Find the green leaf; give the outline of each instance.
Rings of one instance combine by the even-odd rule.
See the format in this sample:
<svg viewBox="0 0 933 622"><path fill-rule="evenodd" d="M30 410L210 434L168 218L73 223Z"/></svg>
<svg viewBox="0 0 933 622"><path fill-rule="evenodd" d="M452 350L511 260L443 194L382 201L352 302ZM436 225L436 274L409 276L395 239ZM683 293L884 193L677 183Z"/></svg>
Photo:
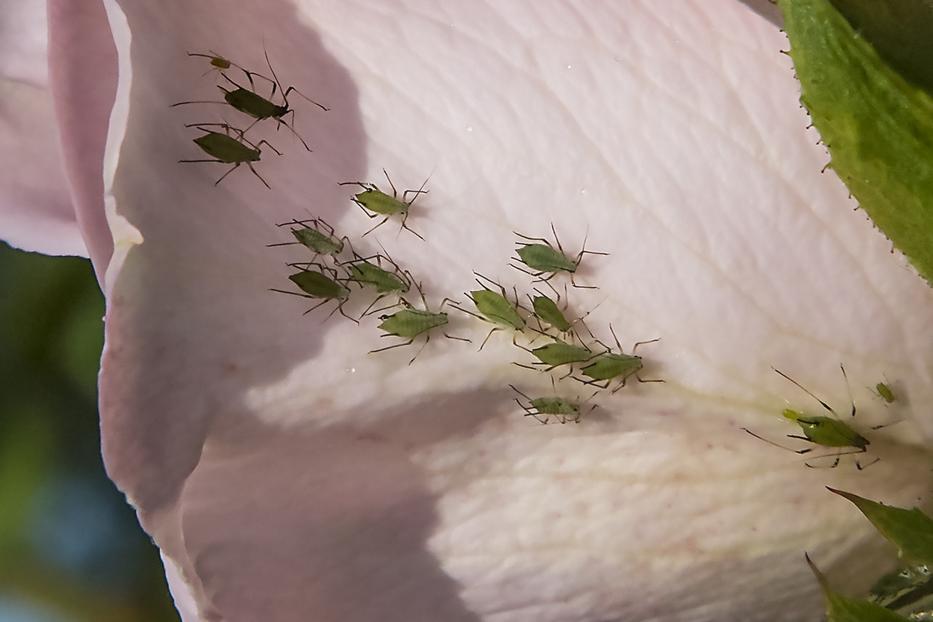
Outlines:
<svg viewBox="0 0 933 622"><path fill-rule="evenodd" d="M791 46L790 52L802 90L801 102L805 105L830 152L831 164L871 219L909 259L927 281L933 283L933 95L933 6L923 0L900 0L896 3L862 0L779 0Z"/></svg>
<svg viewBox="0 0 933 622"><path fill-rule="evenodd" d="M849 500L857 506L882 535L898 547L901 556L911 562L927 564L933 563L933 520L917 508L909 510L885 505L865 499L854 494L827 487L828 490Z"/></svg>
<svg viewBox="0 0 933 622"><path fill-rule="evenodd" d="M853 599L842 596L831 590L825 577L807 555L806 561L819 582L827 602L827 608L828 622L908 622L908 619L879 605L866 601Z"/></svg>

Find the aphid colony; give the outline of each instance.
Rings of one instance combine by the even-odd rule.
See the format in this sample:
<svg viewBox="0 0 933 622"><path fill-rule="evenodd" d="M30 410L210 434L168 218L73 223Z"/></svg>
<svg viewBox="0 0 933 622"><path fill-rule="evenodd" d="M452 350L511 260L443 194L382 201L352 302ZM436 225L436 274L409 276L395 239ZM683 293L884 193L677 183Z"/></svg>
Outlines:
<svg viewBox="0 0 933 622"><path fill-rule="evenodd" d="M526 306L514 285L510 291L485 275L473 272L478 288L464 293L472 309L446 296L434 309L429 306L421 283L384 250L364 256L357 253L347 236L340 236L321 217L277 223L291 233L291 240L267 245L271 247L299 245L311 252L310 260L285 264L294 271L287 277L298 291L276 288L270 290L314 301L306 314L328 304L334 305L327 319L338 313L355 323L374 315L380 320L381 337L401 340L369 351L374 354L412 345L421 336L424 342L408 362L412 365L438 330L446 338L470 343L468 338L447 334L448 308L488 324L491 328L479 346L481 351L495 332L510 333L512 344L533 360L513 363L524 369L551 374L552 395L530 396L510 383L517 404L526 416L545 424L550 420L577 423L597 406L589 403L604 389L616 394L633 375L641 383L665 381L641 378L644 361L636 352L641 346L657 342L659 338L636 342L626 355L612 325L608 326L615 347L598 339L583 321L592 311L570 318L566 282L561 296L552 280L563 274L574 288L597 289L592 285L581 285L575 280L584 255L609 255L586 249L586 238L576 255L567 255L552 224L553 241L516 232L515 256L508 265L552 290L554 297L537 288L524 296L531 305ZM309 152L311 148L294 127L295 112L287 98L293 92L326 112L327 107L305 96L293 86L283 87L266 53L265 60L271 77L251 71L215 52L187 54L210 61L207 73L218 74L223 100L198 100L179 102L172 105L221 104L247 116L249 123L243 130L224 122L186 123L202 133L192 141L211 159L184 159L179 162L214 162L234 165L215 182L215 186L243 163L269 189L252 164L261 160L263 144L278 155L283 155L266 140L251 141L245 134L265 119L289 130ZM773 370L815 399L831 416L810 415L787 407L782 416L800 427L804 435L786 435L811 444L799 450L783 446L743 427L749 435L802 456L820 448L831 450L804 463L815 468L813 461L832 458L831 469L839 464L841 455L866 454L870 441L844 420L826 403L796 381L777 369ZM362 238L397 216L401 227L422 240L426 238L407 225L411 207L426 192L427 179L418 189L399 192L385 171L391 195L372 182L342 181L338 185L361 188L349 198L371 219L380 219ZM345 312L354 289L369 294L371 301L357 318ZM585 399L558 393L558 383L565 387L567 379L596 390ZM886 406L896 402L894 391L887 382L878 382L872 390ZM227 73L235 69L248 84L236 81ZM261 94L255 79L267 85L268 95ZM860 470L878 461L866 463L854 462ZM856 415L855 401L851 402L851 418Z"/></svg>

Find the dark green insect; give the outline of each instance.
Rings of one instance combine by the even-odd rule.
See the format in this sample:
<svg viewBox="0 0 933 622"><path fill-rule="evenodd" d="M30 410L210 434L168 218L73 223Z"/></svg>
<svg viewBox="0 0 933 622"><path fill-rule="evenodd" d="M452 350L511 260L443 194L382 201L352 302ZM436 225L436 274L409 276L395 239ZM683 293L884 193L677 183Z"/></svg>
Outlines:
<svg viewBox="0 0 933 622"><path fill-rule="evenodd" d="M278 128L284 126L296 136L307 150L311 150L304 138L294 129L295 114L288 101L288 95L293 92L325 111L330 109L304 95L293 86L283 87L277 77L269 59L268 54L264 52L266 61L272 76L268 78L258 73L245 70L238 66L246 75L252 88L246 88L235 81L222 70L220 75L235 88L231 89L218 85L219 89L224 93L224 101L196 100L177 102L171 106L208 103L209 104L226 104L256 120L243 132L249 131L256 123L266 119L274 119ZM283 104L278 104L258 94L253 81L254 76L263 78L271 83L271 99L279 91L283 100ZM199 54L188 54L194 56L208 56L213 66L217 62L222 64L231 62L222 57ZM284 116L292 114L291 123L285 121Z"/></svg>
<svg viewBox="0 0 933 622"><path fill-rule="evenodd" d="M513 363L517 366L532 370L549 372L554 369L568 364L570 368L564 378L572 374L574 364L585 363L600 355L584 345L577 346L559 340L555 340L550 343L533 349L517 346L533 355L538 360L530 365Z"/></svg>
<svg viewBox="0 0 933 622"><path fill-rule="evenodd" d="M277 154L282 155L279 151L266 140L261 140L257 143L253 143L244 137L244 132L225 123L194 123L184 127L192 127L202 130L204 134L192 140L206 153L215 159L181 159L179 163L186 163L209 162L231 164L235 165L218 179L214 185L218 185L223 179L242 164L246 164L252 172L267 188L271 188L255 169L252 163L260 161L261 156L260 145L265 144ZM205 129L207 127L223 127L225 131L221 133ZM234 137L229 134L231 130L237 133L239 137Z"/></svg>
<svg viewBox="0 0 933 622"><path fill-rule="evenodd" d="M494 325L483 341L479 349L481 351L493 333L500 330L512 330L517 332L513 336L513 344L517 345L515 339L518 331L522 331L527 323L518 311L523 308L518 302L517 289L513 288L514 302L508 300L506 290L496 282L474 271L477 283L483 288L465 294L473 303L478 313L467 310L457 305L451 305L462 312ZM498 288L498 292L490 289L483 280Z"/></svg>
<svg viewBox="0 0 933 622"><path fill-rule="evenodd" d="M381 300L390 295L398 295L400 302L403 295L411 289L414 279L410 272L402 269L387 254L377 254L367 257L360 257L354 253L354 259L342 263L348 270L348 281L356 283L361 287L368 287L374 289L378 295L363 312L361 317L367 315L374 306ZM374 313L398 306L400 303L375 310ZM383 260L393 269L387 270L382 267Z"/></svg>
<svg viewBox="0 0 933 622"><path fill-rule="evenodd" d="M409 339L408 341L369 351L371 354L411 345L418 336L425 335L424 344L407 364L411 365L424 349L430 340L430 332L434 329L448 324L448 314L439 310L447 303L453 303L449 298L443 298L436 312L429 310L423 291L420 284L415 284L425 309L416 309L402 297L401 301L405 308L394 313L380 316L381 322L379 328L385 332L380 337L388 337L392 336ZM458 337L443 333L446 338L454 340L470 342L469 339Z"/></svg>
<svg viewBox="0 0 933 622"><path fill-rule="evenodd" d="M643 379L637 374L643 367L642 357L635 354L639 346L660 341L655 339L635 343L631 355L624 354L620 343L610 324L610 331L615 341L618 352L613 352L611 348L599 342L607 351L597 355L585 366L579 371L589 379L576 378L578 381L605 389L614 381L620 382L612 391L613 394L626 385L628 377L634 375L639 382L665 382L659 379Z"/></svg>
<svg viewBox="0 0 933 622"><path fill-rule="evenodd" d="M509 264L514 268L534 277L539 281L547 282L559 273L564 272L570 274L571 285L578 288L595 289L595 286L588 286L578 285L573 279L584 254L601 255L608 255L608 253L585 250L586 238L580 251L575 258L571 259L564 251L552 222L551 227L557 246L556 250L548 239L531 237L516 232L512 232L523 240L516 242L516 252L518 257L513 259L523 265Z"/></svg>
<svg viewBox="0 0 933 622"><path fill-rule="evenodd" d="M406 222L409 215L409 211L415 200L422 194L429 193L424 188L428 180L426 180L418 190L405 190L399 200L397 190L387 172L384 168L382 169L392 190L391 196L384 192L374 183L358 182L342 182L338 185L355 185L363 188L362 192L356 193L352 199L364 212L371 219L385 216L382 220L363 234L364 237L388 221L390 217L398 214L401 218L401 228L409 231L420 239L424 240L423 236L407 226ZM409 201L409 194L413 195Z"/></svg>
<svg viewBox="0 0 933 622"><path fill-rule="evenodd" d="M778 447L802 455L821 447L841 450L812 458L816 460L827 458L834 458L833 463L825 468L835 468L839 464L841 456L845 455L866 453L870 444L869 440L840 418L833 408L795 380L779 370L773 368L775 372L795 385L817 401L831 416L808 415L800 411L787 408L782 411L782 416L797 424L801 429L804 435L787 434L788 438L799 439L810 443L814 446L801 449L794 449L769 440L745 428L741 428L752 436ZM856 417L856 405L852 399L847 377L844 367L840 365L851 403L850 417ZM861 470L879 461L879 457L864 466L857 458L855 462L857 469ZM891 424L883 424L870 428L874 431ZM808 461L806 467L817 468Z"/></svg>
<svg viewBox="0 0 933 622"><path fill-rule="evenodd" d="M346 314L343 308L350 296L350 289L345 285L346 279L339 276L336 270L320 264L306 264L302 270L288 277L303 293L273 288L269 290L321 301L304 312L306 314L331 301L336 301L338 306L327 316L328 320L334 313L339 311L344 317L358 324L357 320ZM311 265L317 268L317 270L310 269Z"/></svg>
<svg viewBox="0 0 933 622"><path fill-rule="evenodd" d="M583 413L582 409L586 402L581 403L578 401L565 399L560 397L542 397L532 398L510 384L510 388L527 401L524 403L516 397L515 401L527 416L533 417L542 424L547 424L550 417L556 417L562 425L568 422L579 423L584 415L589 413L595 408L595 404Z"/></svg>
<svg viewBox="0 0 933 622"><path fill-rule="evenodd" d="M312 261L320 255L333 256L341 253L346 245L351 246L347 237L337 237L334 229L319 217L306 220L294 220L283 223L276 223L278 227L291 227L290 231L294 237L296 241L270 244L266 247L297 245L303 245L314 253Z"/></svg>
<svg viewBox="0 0 933 622"><path fill-rule="evenodd" d="M578 323L584 327L592 339L592 333L584 321L591 311L572 321L567 318L565 313L568 307L565 285L565 302L562 309L558 305L561 299L560 294L557 292L557 302L539 290L535 289L537 296L529 297L532 303L533 313L540 331L545 332L542 323L555 328L561 335L571 334L576 337L578 341L583 342L573 327Z"/></svg>
<svg viewBox="0 0 933 622"><path fill-rule="evenodd" d="M874 392L887 404L890 404L896 401L896 397L890 385L884 382L878 382L875 386Z"/></svg>

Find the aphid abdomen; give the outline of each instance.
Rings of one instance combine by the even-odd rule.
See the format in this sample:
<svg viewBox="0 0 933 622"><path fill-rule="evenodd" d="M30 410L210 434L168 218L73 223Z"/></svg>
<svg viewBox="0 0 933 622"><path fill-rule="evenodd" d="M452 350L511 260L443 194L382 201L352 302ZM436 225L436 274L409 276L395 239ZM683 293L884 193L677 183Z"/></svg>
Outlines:
<svg viewBox="0 0 933 622"><path fill-rule="evenodd" d="M530 352L544 364L554 367L569 364L587 361L593 357L593 352L584 347L571 345L560 341L556 341L546 345L536 348Z"/></svg>
<svg viewBox="0 0 933 622"><path fill-rule="evenodd" d="M827 447L852 447L860 449L865 449L869 443L867 439L859 434L851 427L842 421L833 418L820 416L798 417L796 421L808 439L816 444Z"/></svg>
<svg viewBox="0 0 933 622"><path fill-rule="evenodd" d="M339 240L335 240L328 236L310 227L298 229L291 229L293 235L299 243L318 254L327 255L332 255L341 252L343 248L343 242Z"/></svg>
<svg viewBox="0 0 933 622"><path fill-rule="evenodd" d="M574 273L577 267L576 263L558 251L547 245L541 244L528 244L519 247L516 251L524 264L530 268L542 272L565 272Z"/></svg>
<svg viewBox="0 0 933 622"><path fill-rule="evenodd" d="M323 274L311 270L307 270L289 276L290 280L303 291L310 296L317 298L332 299L343 299L349 297L349 290L344 286Z"/></svg>
<svg viewBox="0 0 933 622"><path fill-rule="evenodd" d="M532 303L535 314L540 320L562 332L567 332L572 328L571 324L557 306L555 302L546 296L537 296L532 299Z"/></svg>
<svg viewBox="0 0 933 622"><path fill-rule="evenodd" d="M252 148L232 137L216 132L208 132L193 140L203 151L223 162L230 163L260 161L260 150Z"/></svg>
<svg viewBox="0 0 933 622"><path fill-rule="evenodd" d="M567 400L560 398L541 397L530 400L532 407L537 410L540 414L569 417L571 416L575 417L579 415L579 406Z"/></svg>
<svg viewBox="0 0 933 622"><path fill-rule="evenodd" d="M610 380L616 378L626 378L642 368L642 364L641 357L621 354L614 354L610 353L600 355L590 364L582 368L581 372L586 376L596 381L601 381Z"/></svg>
<svg viewBox="0 0 933 622"><path fill-rule="evenodd" d="M499 293L483 289L471 291L470 294L478 311L491 322L500 325L517 330L524 329L525 321L519 314L512 303Z"/></svg>
<svg viewBox="0 0 933 622"><path fill-rule="evenodd" d="M288 107L278 105L247 89L243 88L238 88L231 91L225 91L224 99L230 105L237 110L257 119L263 119L280 117L288 112Z"/></svg>
<svg viewBox="0 0 933 622"><path fill-rule="evenodd" d="M413 338L434 328L448 324L448 317L446 313L436 313L415 309L405 309L391 315L384 316L379 328L389 334L406 338Z"/></svg>
<svg viewBox="0 0 933 622"><path fill-rule="evenodd" d="M394 197L388 195L377 189L368 189L355 195L357 202L367 209L375 213L383 215L391 215L405 213L408 209L408 205Z"/></svg>

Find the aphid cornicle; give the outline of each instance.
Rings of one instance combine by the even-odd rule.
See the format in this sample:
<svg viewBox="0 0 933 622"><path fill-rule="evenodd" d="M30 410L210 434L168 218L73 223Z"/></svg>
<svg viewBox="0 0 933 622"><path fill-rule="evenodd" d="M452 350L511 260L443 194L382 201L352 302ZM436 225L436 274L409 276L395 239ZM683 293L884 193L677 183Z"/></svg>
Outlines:
<svg viewBox="0 0 933 622"><path fill-rule="evenodd" d="M429 311L421 284L415 284L425 309L416 309L402 297L401 302L406 308L391 314L380 316L381 321L379 328L385 332L380 337L388 337L392 336L409 339L407 341L376 349L370 351L371 354L411 345L419 335L425 335L425 342L415 355L411 358L408 364L411 365L424 349L430 340L430 332L434 329L448 324L448 314L440 310L445 304L454 302L447 298L442 299L437 312ZM443 333L446 338L470 343L469 339Z"/></svg>
<svg viewBox="0 0 933 622"><path fill-rule="evenodd" d="M637 374L643 367L642 357L636 355L637 348L643 345L660 341L656 339L637 342L634 344L631 355L625 354L611 324L610 331L618 349L617 353L612 351L610 347L597 340L606 350L606 352L598 354L585 366L581 370L582 375L586 376L589 380L575 377L578 381L604 389L608 388L613 381L619 381L618 385L611 392L615 393L626 385L627 379L633 374L640 383L659 382L665 382L660 379L644 379Z"/></svg>
<svg viewBox="0 0 933 622"><path fill-rule="evenodd" d="M467 310L458 305L451 305L460 311L494 325L483 341L479 349L481 351L493 333L500 330L514 330L513 344L517 345L516 340L517 334L525 328L526 322L519 312L522 308L518 301L517 289L513 288L514 302L508 300L505 288L491 279L475 271L476 282L483 288L465 294L473 303L478 313ZM499 291L494 291L488 287L484 281L497 287Z"/></svg>
<svg viewBox="0 0 933 622"><path fill-rule="evenodd" d="M295 220L276 224L277 227L291 227L290 231L296 241L268 244L267 247L298 245L304 246L314 253L312 261L320 255L333 256L342 252L345 245L353 247L346 236L338 237L334 229L319 217L305 220Z"/></svg>
<svg viewBox="0 0 933 622"><path fill-rule="evenodd" d="M374 289L378 295L363 312L360 317L364 317L381 300L393 294L399 296L399 303L375 310L377 312L400 305L402 296L409 291L412 286L414 279L409 271L401 269L395 261L387 254L377 254L367 257L361 257L354 253L354 258L344 262L340 265L346 266L348 271L347 282L354 282L362 288L367 287ZM383 260L392 268L391 272L382 267Z"/></svg>
<svg viewBox="0 0 933 622"><path fill-rule="evenodd" d="M308 263L298 272L288 277L303 293L273 288L269 289L272 291L306 298L319 300L319 302L304 312L306 314L331 301L336 301L338 306L327 316L328 320L334 313L339 311L344 317L358 324L358 320L347 315L343 308L350 296L350 290L335 269L319 264ZM312 265L318 270L310 270Z"/></svg>
<svg viewBox="0 0 933 622"><path fill-rule="evenodd" d="M746 428L742 428L747 433L776 447L802 455L810 452L819 447L841 450L811 458L813 460L836 458L827 468L836 468L842 455L862 454L867 452L870 441L848 424L841 420L833 408L798 382L779 370L772 368L778 374L792 383L818 402L831 416L810 415L787 407L781 412L784 417L797 424L801 428L803 435L787 434L788 438L799 439L810 443L814 446L800 449L793 449L765 438ZM851 403L850 417L856 416L856 406L851 394L845 369L840 365ZM856 458L855 462L857 469L861 470L877 462L878 458L864 465ZM872 430L881 429L890 423L871 427ZM809 462L805 462L806 467L817 468Z"/></svg>
<svg viewBox="0 0 933 622"><path fill-rule="evenodd" d="M607 255L609 253L585 250L586 238L579 253L573 259L566 255L558 238L555 227L552 222L551 227L557 246L556 250L548 239L527 236L517 232L512 233L523 239L516 242L517 261L520 265L514 263L510 264L515 269L535 277L538 281L547 282L559 273L569 273L571 282L574 287L594 290L596 286L589 286L579 285L575 282L574 277L584 254L599 255Z"/></svg>
<svg viewBox="0 0 933 622"><path fill-rule="evenodd" d="M370 219L384 217L381 221L364 233L361 237L364 237L388 221L391 216L397 215L401 216L401 228L409 231L420 239L425 240L422 236L408 226L406 222L409 215L409 211L415 200L422 194L429 193L424 188L428 180L426 179L418 190L405 190L402 194L402 198L398 199L398 192L387 172L384 168L384 174L393 191L391 196L384 192L374 183L360 182L342 182L337 185L355 185L364 189L353 196L353 202L359 206ZM409 201L409 194L413 195Z"/></svg>
<svg viewBox="0 0 933 622"><path fill-rule="evenodd" d="M260 161L261 157L260 145L265 144L277 154L282 155L279 151L266 140L261 140L257 143L253 143L244 137L244 132L225 123L195 123L184 126L200 129L204 134L192 140L206 153L215 159L181 159L179 163L188 163L207 162L233 164L234 166L218 179L214 185L218 185L223 179L241 165L245 163L251 171L266 187L272 189L269 185L255 169L252 163ZM223 127L225 132L221 133L206 129L206 127ZM238 138L229 135L231 130L238 134Z"/></svg>
<svg viewBox="0 0 933 622"><path fill-rule="evenodd" d="M243 132L249 131L256 123L266 119L276 120L277 127L284 126L296 136L307 150L312 151L307 143L294 127L294 118L295 114L288 101L288 95L293 92L325 111L330 109L304 95L293 86L283 87L277 77L267 55L264 51L266 61L273 78L243 69L237 65L247 76L253 89L247 88L239 84L221 70L221 77L236 88L230 89L217 85L224 94L224 101L196 100L177 102L171 107L192 104L226 104L256 120ZM270 97L274 97L278 88L284 103L279 105L255 92L255 85L252 80L253 76L260 77L272 83ZM284 116L292 114L291 124L285 121ZM215 57L218 62L229 61L222 57ZM215 58L211 57L211 63L215 65ZM188 54L194 56L204 56L200 54Z"/></svg>
<svg viewBox="0 0 933 622"><path fill-rule="evenodd" d="M550 417L556 417L562 425L568 422L579 423L584 415L589 413L595 408L595 404L584 413L582 409L586 402L581 402L560 397L543 397L531 398L511 384L509 386L513 391L526 400L526 404L516 397L515 402L521 407L526 416L530 416L543 424L547 424Z"/></svg>

